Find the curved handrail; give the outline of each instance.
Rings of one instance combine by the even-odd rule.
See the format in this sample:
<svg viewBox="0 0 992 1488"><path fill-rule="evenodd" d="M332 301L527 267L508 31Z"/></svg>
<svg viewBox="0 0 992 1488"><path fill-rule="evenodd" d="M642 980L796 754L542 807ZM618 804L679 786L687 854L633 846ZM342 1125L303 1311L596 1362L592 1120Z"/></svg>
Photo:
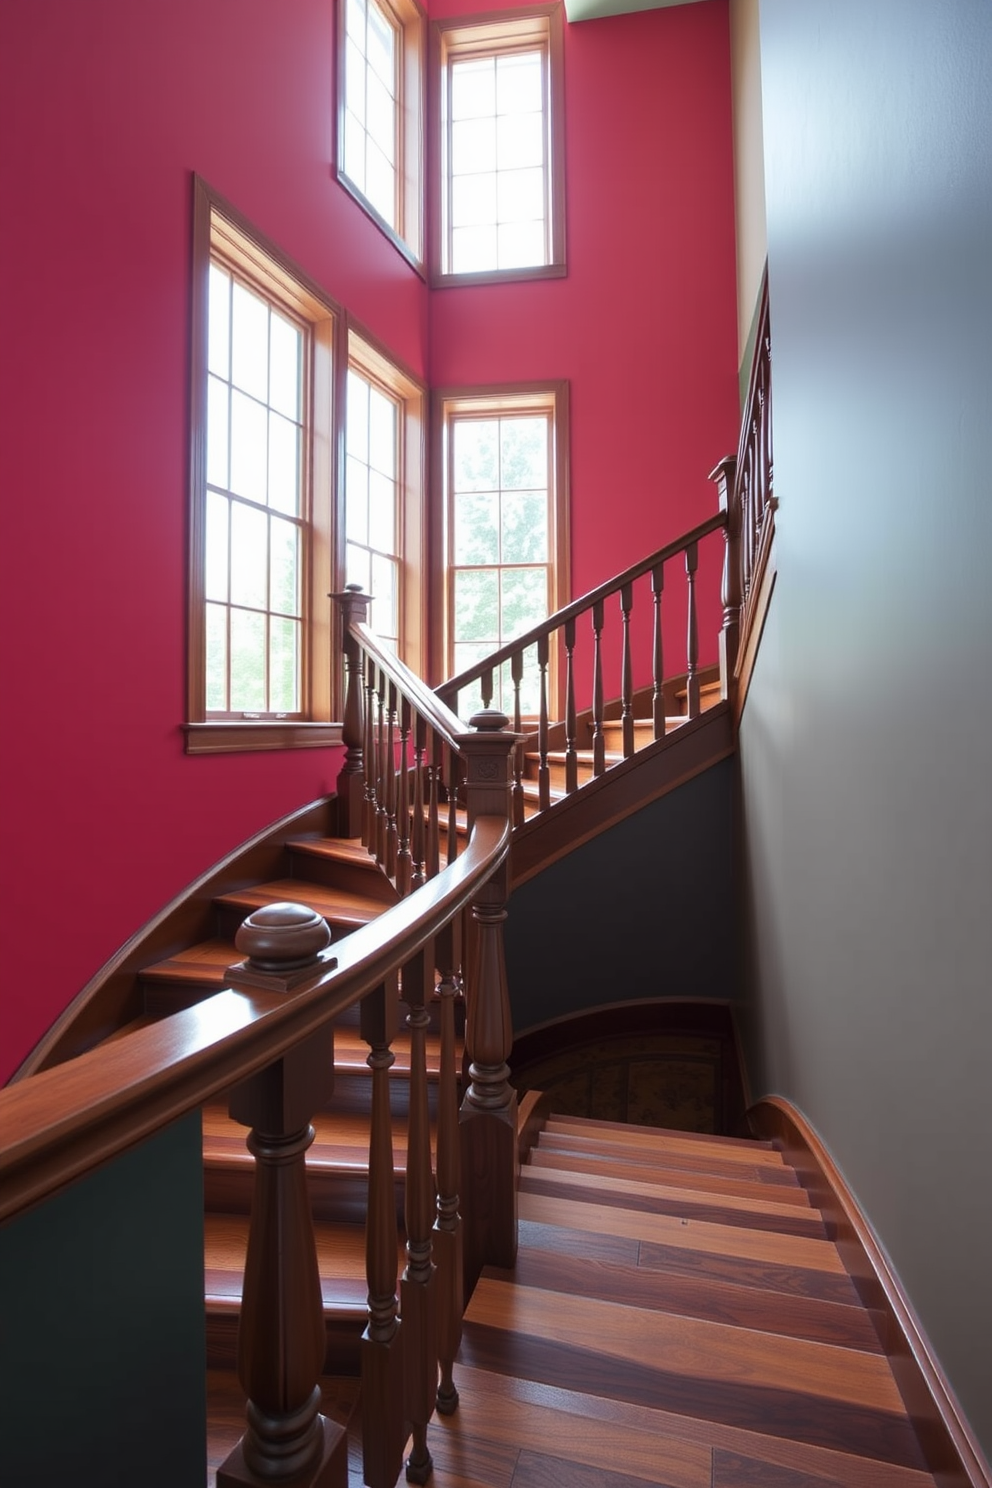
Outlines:
<svg viewBox="0 0 992 1488"><path fill-rule="evenodd" d="M373 922L347 936L337 949L337 965L320 970L291 995L229 988L200 1003L0 1091L0 1220L13 1216L233 1084L257 1072L382 983L394 967L413 956L474 898L481 886L505 861L509 848L510 825L499 817L478 817L467 850L440 874Z"/></svg>
<svg viewBox="0 0 992 1488"><path fill-rule="evenodd" d="M435 692L393 653L383 646L376 635L364 622L353 622L350 628L353 635L360 640L363 650L408 700L449 747L459 752L458 738L467 732L467 726L444 701L439 692Z"/></svg>

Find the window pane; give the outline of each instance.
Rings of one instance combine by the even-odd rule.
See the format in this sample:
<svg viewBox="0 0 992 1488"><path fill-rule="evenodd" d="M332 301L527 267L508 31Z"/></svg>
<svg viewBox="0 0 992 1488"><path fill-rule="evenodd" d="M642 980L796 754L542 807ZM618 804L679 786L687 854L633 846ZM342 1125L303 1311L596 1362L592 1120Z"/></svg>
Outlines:
<svg viewBox="0 0 992 1488"><path fill-rule="evenodd" d="M354 114L356 119L363 124L366 116L365 95L365 87L366 67L364 57L359 45L349 36L346 42L345 64L346 68L345 84L347 107Z"/></svg>
<svg viewBox="0 0 992 1488"><path fill-rule="evenodd" d="M230 485L232 490L245 497L264 504L266 498L267 454L267 415L265 407L237 391L233 391L231 414L231 464Z"/></svg>
<svg viewBox="0 0 992 1488"><path fill-rule="evenodd" d="M547 520L547 493L524 493L504 494L501 505L502 525L502 537L501 558L503 563L546 563L548 559Z"/></svg>
<svg viewBox="0 0 992 1488"><path fill-rule="evenodd" d="M349 542L346 547L346 584L358 584L366 594L371 594L371 557L367 549Z"/></svg>
<svg viewBox="0 0 992 1488"><path fill-rule="evenodd" d="M452 273L480 272L495 267L497 263L497 233L494 227L453 228L452 235Z"/></svg>
<svg viewBox="0 0 992 1488"><path fill-rule="evenodd" d="M394 483L387 477L373 470L369 477L369 546L386 554L394 554L396 550L396 522L395 518L396 492Z"/></svg>
<svg viewBox="0 0 992 1488"><path fill-rule="evenodd" d="M276 712L299 712L298 684L299 668L299 623L289 619L273 618L270 623L269 652L269 709Z"/></svg>
<svg viewBox="0 0 992 1488"><path fill-rule="evenodd" d="M370 388L368 383L353 371L349 370L347 378L347 415L346 442L348 454L367 462L369 451L369 441L368 424L369 419L368 404Z"/></svg>
<svg viewBox="0 0 992 1488"><path fill-rule="evenodd" d="M499 643L499 583L497 570L460 570L455 573L454 600L454 635L456 642L469 641L485 641L493 648Z"/></svg>
<svg viewBox="0 0 992 1488"><path fill-rule="evenodd" d="M497 494L462 494L454 497L454 561L456 565L494 564L500 560L498 519L499 499Z"/></svg>
<svg viewBox="0 0 992 1488"><path fill-rule="evenodd" d="M231 711L265 711L265 615L234 609L230 613L231 635Z"/></svg>
<svg viewBox="0 0 992 1488"><path fill-rule="evenodd" d="M298 328L273 311L270 322L270 387L269 400L272 407L290 419L299 420L301 416L300 402L302 334Z"/></svg>
<svg viewBox="0 0 992 1488"><path fill-rule="evenodd" d="M227 711L227 609L223 606L208 604L206 608L206 710L211 711Z"/></svg>
<svg viewBox="0 0 992 1488"><path fill-rule="evenodd" d="M300 511L299 429L296 424L274 412L269 414L268 481L268 503L271 508L297 516Z"/></svg>
<svg viewBox="0 0 992 1488"><path fill-rule="evenodd" d="M211 263L209 271L208 310L208 370L224 378L229 378L230 351L230 295L231 283L230 276L216 265Z"/></svg>
<svg viewBox="0 0 992 1488"><path fill-rule="evenodd" d="M496 148L496 123L492 117L455 123L451 128L452 158L451 169L453 175L483 172L495 169L497 163Z"/></svg>
<svg viewBox="0 0 992 1488"><path fill-rule="evenodd" d="M299 580L299 530L294 523L274 518L271 522L270 537L271 550L270 563L270 591L269 608L274 612L297 617L300 613Z"/></svg>
<svg viewBox="0 0 992 1488"><path fill-rule="evenodd" d="M346 21L346 27L349 37L356 37L364 47L364 42L366 26L366 6L363 0L347 0Z"/></svg>
<svg viewBox="0 0 992 1488"><path fill-rule="evenodd" d="M207 432L207 483L229 489L228 438L229 386L210 375L208 383Z"/></svg>
<svg viewBox="0 0 992 1488"><path fill-rule="evenodd" d="M365 464L349 456L347 460L346 472L346 535L348 540L364 544L368 544L368 469Z"/></svg>
<svg viewBox="0 0 992 1488"><path fill-rule="evenodd" d="M501 269L536 265L546 262L545 232L544 223L502 224L498 229L498 265Z"/></svg>
<svg viewBox="0 0 992 1488"><path fill-rule="evenodd" d="M231 514L231 596L233 602L264 609L267 598L268 520L264 512L235 502Z"/></svg>
<svg viewBox="0 0 992 1488"><path fill-rule="evenodd" d="M369 463L376 469L394 478L396 474L396 435L397 413L396 404L377 389L369 387Z"/></svg>
<svg viewBox="0 0 992 1488"><path fill-rule="evenodd" d="M542 55L539 51L502 56L496 58L496 112L501 114L516 113L541 112L543 107Z"/></svg>
<svg viewBox="0 0 992 1488"><path fill-rule="evenodd" d="M522 417L518 418L505 418L500 421L500 484L505 489L523 489L546 490L548 479L547 449L548 421L545 417Z"/></svg>
<svg viewBox="0 0 992 1488"><path fill-rule="evenodd" d="M395 639L398 635L397 612L397 566L393 560L372 554L372 586L373 600L370 617L372 627L380 636Z"/></svg>
<svg viewBox="0 0 992 1488"><path fill-rule="evenodd" d="M394 99L380 80L371 73L367 75L367 128L370 136L391 165L395 159L396 112Z"/></svg>
<svg viewBox="0 0 992 1488"><path fill-rule="evenodd" d="M452 181L452 222L455 228L490 224L496 221L497 178L495 173L458 176Z"/></svg>
<svg viewBox="0 0 992 1488"><path fill-rule="evenodd" d="M454 62L451 67L451 117L453 121L494 115L496 110L496 69L494 57Z"/></svg>
<svg viewBox="0 0 992 1488"><path fill-rule="evenodd" d="M238 387L260 399L266 399L268 390L268 308L264 301L235 281L232 296L232 382Z"/></svg>
<svg viewBox="0 0 992 1488"><path fill-rule="evenodd" d="M228 522L229 500L208 490L206 500L205 546L205 592L207 598L224 602L228 600Z"/></svg>
<svg viewBox="0 0 992 1488"><path fill-rule="evenodd" d="M501 620L501 639L503 643L528 630L547 616L547 571L543 568L524 569L502 569Z"/></svg>
<svg viewBox="0 0 992 1488"><path fill-rule="evenodd" d="M456 421L452 428L453 456L453 489L457 492L496 490L499 485L498 459L497 455L499 423L496 419L465 419Z"/></svg>
<svg viewBox="0 0 992 1488"><path fill-rule="evenodd" d="M394 226L395 210L395 173L393 167L377 146L369 138L366 150L366 171L365 194L373 206L390 226Z"/></svg>
<svg viewBox="0 0 992 1488"><path fill-rule="evenodd" d="M539 114L501 116L496 122L496 160L499 170L506 170L533 166L544 167L544 127L543 116Z"/></svg>
<svg viewBox="0 0 992 1488"><path fill-rule="evenodd" d="M375 4L369 4L368 11L367 54L369 65L391 92L395 92L395 69L396 39L394 29L386 17Z"/></svg>
<svg viewBox="0 0 992 1488"><path fill-rule="evenodd" d="M507 222L544 221L544 174L539 168L501 172L498 177L498 220L501 224Z"/></svg>

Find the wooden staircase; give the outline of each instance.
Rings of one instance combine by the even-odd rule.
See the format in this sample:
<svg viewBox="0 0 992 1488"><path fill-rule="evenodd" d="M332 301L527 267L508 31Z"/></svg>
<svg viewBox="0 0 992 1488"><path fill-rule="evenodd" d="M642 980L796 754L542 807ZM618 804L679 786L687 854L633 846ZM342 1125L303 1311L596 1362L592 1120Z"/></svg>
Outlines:
<svg viewBox="0 0 992 1488"><path fill-rule="evenodd" d="M439 1488L642 1488L647 1483L683 1488L924 1488L934 1484L876 1331L876 1317L864 1307L822 1216L775 1144L551 1117L526 1159L519 1187L520 1249L514 1270L485 1269L467 1310L456 1376L461 1402L455 1415L434 1420L428 1434Z"/></svg>

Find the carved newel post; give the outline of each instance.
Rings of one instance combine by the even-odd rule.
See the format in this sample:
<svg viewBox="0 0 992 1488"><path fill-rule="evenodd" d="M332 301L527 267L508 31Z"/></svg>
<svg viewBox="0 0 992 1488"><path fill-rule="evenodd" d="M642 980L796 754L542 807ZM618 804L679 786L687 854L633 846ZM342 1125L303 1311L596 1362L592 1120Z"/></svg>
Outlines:
<svg viewBox="0 0 992 1488"><path fill-rule="evenodd" d="M248 1397L246 1433L216 1474L218 1488L260 1488L277 1484L300 1488L346 1488L348 1443L343 1429L320 1414L320 1384L326 1347L321 1290L305 1167L305 1154L315 1135L309 1118L329 1097L333 1084L333 1030L329 1024L233 1090L230 1102L231 1117L252 1129L247 1143L257 1161L238 1342L238 1376ZM230 986L289 992L335 962L324 951L331 938L326 922L306 906L282 903L252 913L237 932L236 945L249 958L228 972Z"/></svg>
<svg viewBox="0 0 992 1488"><path fill-rule="evenodd" d="M350 632L350 624L366 622L370 596L364 593L359 585L347 585L345 592L329 596L338 604L341 613L345 664L345 692L342 737L346 749L344 763L336 784L338 820L338 834L344 837L358 837L362 835L366 792L364 751L365 743L365 699L362 656L360 646Z"/></svg>
<svg viewBox="0 0 992 1488"><path fill-rule="evenodd" d="M725 699L730 696L738 658L740 631L742 591L741 576L741 513L736 484L737 459L733 456L727 456L711 471L709 478L717 484L719 510L726 514L727 524L724 533L724 558L721 586L721 601L723 609L723 621L720 639L721 696Z"/></svg>
<svg viewBox="0 0 992 1488"><path fill-rule="evenodd" d="M505 861L484 886L472 907L471 960L466 986L467 1018L466 1038L470 1084L460 1110L462 1208L466 1293L470 1292L484 1264L512 1266L517 1250L517 1190L516 1093L509 1082L508 1057L514 1040L504 958L503 929L509 872ZM498 711L484 710L469 720L477 733L459 736L458 743L467 760L466 794L469 829L480 816L495 816L508 821L511 806L512 758L517 736L507 731L508 718Z"/></svg>

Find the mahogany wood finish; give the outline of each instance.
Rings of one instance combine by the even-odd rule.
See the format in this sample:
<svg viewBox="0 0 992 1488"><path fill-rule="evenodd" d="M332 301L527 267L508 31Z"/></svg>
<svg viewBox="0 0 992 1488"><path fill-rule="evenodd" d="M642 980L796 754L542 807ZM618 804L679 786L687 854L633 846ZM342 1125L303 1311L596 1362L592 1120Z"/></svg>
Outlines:
<svg viewBox="0 0 992 1488"><path fill-rule="evenodd" d="M455 1043L455 1000L459 987L455 969L461 961L453 924L442 933L437 945L437 960L443 969L437 989L441 1004L441 1043L437 1130L437 1211L433 1236L433 1254L438 1273L438 1349L440 1380L437 1397L437 1410L449 1415L457 1408L458 1394L453 1377L453 1363L460 1342L464 1304L462 1220L459 1212L460 1150Z"/></svg>
<svg viewBox="0 0 992 1488"><path fill-rule="evenodd" d="M362 593L359 586L351 585L341 594L331 596L341 611L344 634L343 645L345 661L345 699L342 738L346 750L344 764L337 780L338 828L341 835L347 838L361 836L365 793L364 768L365 750L363 669L359 647L350 632L351 622L362 623L367 619L368 597Z"/></svg>

